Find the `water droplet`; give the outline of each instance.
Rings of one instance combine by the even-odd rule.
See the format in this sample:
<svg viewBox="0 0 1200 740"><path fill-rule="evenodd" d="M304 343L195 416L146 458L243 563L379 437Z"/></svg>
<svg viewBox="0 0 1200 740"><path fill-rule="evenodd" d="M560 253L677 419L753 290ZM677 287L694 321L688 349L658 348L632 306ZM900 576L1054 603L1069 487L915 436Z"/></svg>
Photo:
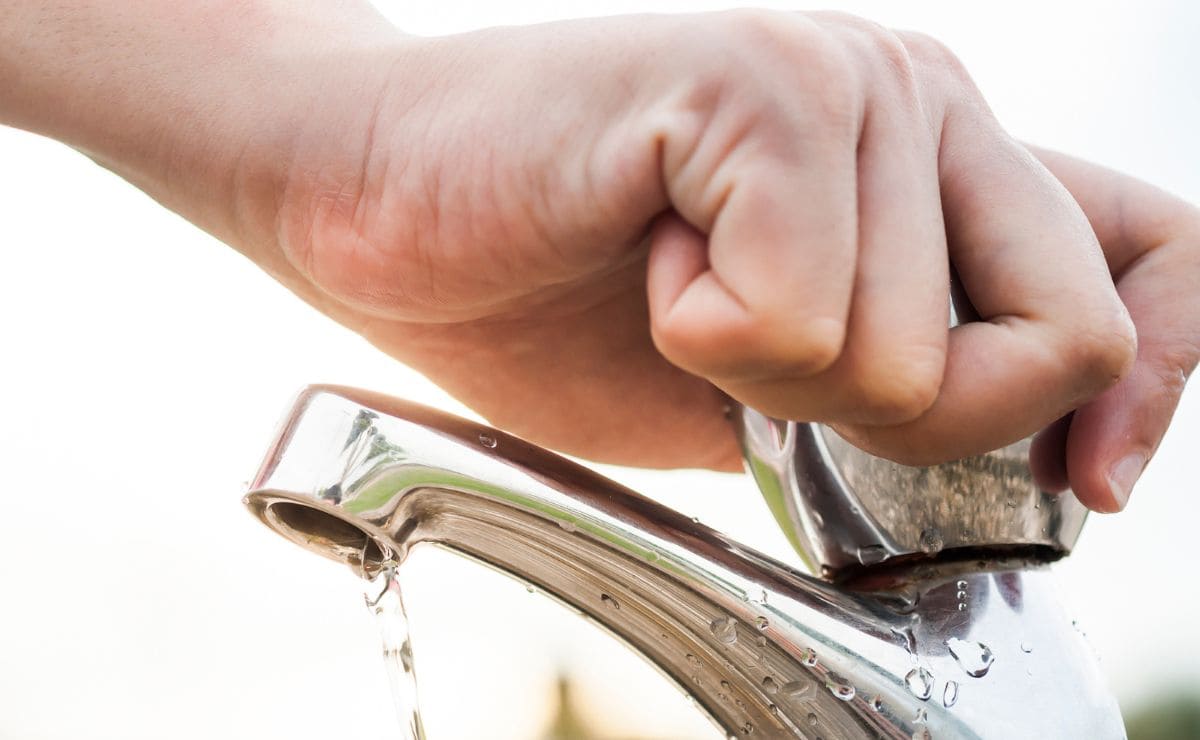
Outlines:
<svg viewBox="0 0 1200 740"><path fill-rule="evenodd" d="M741 728L741 732L745 735L749 735L753 733L754 728L751 722L746 722Z"/></svg>
<svg viewBox="0 0 1200 740"><path fill-rule="evenodd" d="M808 697L814 692L814 686L811 681L804 679L800 679L784 683L780 690L783 694L792 698L801 699Z"/></svg>
<svg viewBox="0 0 1200 740"><path fill-rule="evenodd" d="M693 654L688 653L686 657L687 662L695 665L699 665L700 660Z"/></svg>
<svg viewBox="0 0 1200 740"><path fill-rule="evenodd" d="M822 515L818 511L814 510L811 513L812 519L819 529L823 529L825 526L825 522Z"/></svg>
<svg viewBox="0 0 1200 740"><path fill-rule="evenodd" d="M576 532L576 525L574 522L561 519L557 522L559 527L563 530L567 532Z"/></svg>
<svg viewBox="0 0 1200 740"><path fill-rule="evenodd" d="M950 708L957 702L958 696L958 691L959 687L957 682L951 680L946 682L943 694L943 703L945 707Z"/></svg>
<svg viewBox="0 0 1200 740"><path fill-rule="evenodd" d="M914 719L915 722L920 723L927 721L928 718L927 711L924 707L918 707Z"/></svg>
<svg viewBox="0 0 1200 740"><path fill-rule="evenodd" d="M691 519L692 523L697 524L701 523L699 517L693 516Z"/></svg>
<svg viewBox="0 0 1200 740"><path fill-rule="evenodd" d="M764 630L768 627L769 623L768 619L763 616L759 616L755 618L755 624L759 630Z"/></svg>
<svg viewBox="0 0 1200 740"><path fill-rule="evenodd" d="M607 594L601 594L601 602L607 607L614 610L620 610L620 603L614 598Z"/></svg>
<svg viewBox="0 0 1200 740"><path fill-rule="evenodd" d="M853 685L846 678L834 673L829 673L826 678L826 688L837 698L843 701L850 701L855 697L856 691Z"/></svg>
<svg viewBox="0 0 1200 740"><path fill-rule="evenodd" d="M985 645L981 643L967 641L956 638L950 638L945 644L962 669L969 675L977 678L986 675L994 660L993 652Z"/></svg>
<svg viewBox="0 0 1200 740"><path fill-rule="evenodd" d="M818 722L817 714L809 712L807 716L807 721L810 726L817 726Z"/></svg>
<svg viewBox="0 0 1200 740"><path fill-rule="evenodd" d="M885 548L881 545L869 545L871 546L862 547L857 550L857 558L862 565L870 565L882 562L883 560L887 559L888 554Z"/></svg>
<svg viewBox="0 0 1200 740"><path fill-rule="evenodd" d="M960 611L965 611L967 607L965 603L964 603L959 602L957 606L959 612Z"/></svg>
<svg viewBox="0 0 1200 740"><path fill-rule="evenodd" d="M772 715L779 716L779 709L777 705L771 703L768 704L768 708Z"/></svg>
<svg viewBox="0 0 1200 740"><path fill-rule="evenodd" d="M528 592L526 593L531 593L531 594L536 592L536 588L531 584L526 584L524 589Z"/></svg>
<svg viewBox="0 0 1200 740"><path fill-rule="evenodd" d="M818 661L816 651L811 647L805 649L802 653L801 658L802 662L805 666L812 667L816 665Z"/></svg>
<svg viewBox="0 0 1200 740"><path fill-rule="evenodd" d="M488 448L497 448L497 441L495 437L485 433L480 433L478 439L480 444Z"/></svg>
<svg viewBox="0 0 1200 740"><path fill-rule="evenodd" d="M899 638L906 651L911 655L915 656L917 651L917 646L915 634L910 626L904 626L903 628L891 628L892 634Z"/></svg>
<svg viewBox="0 0 1200 740"><path fill-rule="evenodd" d="M876 695L870 700L870 705L873 710L878 712L882 710L883 706L882 698L878 695Z"/></svg>
<svg viewBox="0 0 1200 740"><path fill-rule="evenodd" d="M720 683L721 688L727 691L731 691L731 686L729 682L723 679Z"/></svg>
<svg viewBox="0 0 1200 740"><path fill-rule="evenodd" d="M919 727L912 733L912 740L933 740L933 737L928 727Z"/></svg>
<svg viewBox="0 0 1200 740"><path fill-rule="evenodd" d="M1010 498L1006 500L1006 507L1011 508L1017 508L1017 502L1014 498Z"/></svg>
<svg viewBox="0 0 1200 740"><path fill-rule="evenodd" d="M765 605L768 599L766 591L762 589L758 589L752 594L747 594L747 600L753 604Z"/></svg>
<svg viewBox="0 0 1200 740"><path fill-rule="evenodd" d="M959 579L956 584L958 590L965 590L968 586L968 581Z"/></svg>
<svg viewBox="0 0 1200 740"><path fill-rule="evenodd" d="M906 675L904 680L906 685L912 694L922 701L928 700L931 696L933 691L934 679L931 673L923 667L916 667L909 671Z"/></svg>
<svg viewBox="0 0 1200 740"><path fill-rule="evenodd" d="M737 639L736 622L732 617L725 616L714 619L710 624L711 631L718 641L728 645L736 643Z"/></svg>
<svg viewBox="0 0 1200 740"><path fill-rule="evenodd" d="M919 544L921 551L928 554L936 553L943 549L944 543L942 536L939 530L934 527L921 531Z"/></svg>
<svg viewBox="0 0 1200 740"><path fill-rule="evenodd" d="M776 694L779 690L779 685L774 679L768 676L763 679L762 686L764 691L769 694Z"/></svg>
<svg viewBox="0 0 1200 740"><path fill-rule="evenodd" d="M961 590L957 592L956 597L960 600L966 599L968 595L967 591Z"/></svg>

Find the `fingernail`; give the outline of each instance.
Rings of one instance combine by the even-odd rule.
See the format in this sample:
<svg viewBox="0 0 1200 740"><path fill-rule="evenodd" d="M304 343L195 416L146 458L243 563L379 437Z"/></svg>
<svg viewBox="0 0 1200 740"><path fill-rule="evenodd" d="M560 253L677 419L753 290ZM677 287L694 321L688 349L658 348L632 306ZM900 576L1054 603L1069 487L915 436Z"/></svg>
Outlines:
<svg viewBox="0 0 1200 740"><path fill-rule="evenodd" d="M1131 491L1145 468L1147 461L1146 455L1140 453L1133 453L1119 460L1111 469L1108 478L1111 493L1118 510L1124 509L1128 501Z"/></svg>

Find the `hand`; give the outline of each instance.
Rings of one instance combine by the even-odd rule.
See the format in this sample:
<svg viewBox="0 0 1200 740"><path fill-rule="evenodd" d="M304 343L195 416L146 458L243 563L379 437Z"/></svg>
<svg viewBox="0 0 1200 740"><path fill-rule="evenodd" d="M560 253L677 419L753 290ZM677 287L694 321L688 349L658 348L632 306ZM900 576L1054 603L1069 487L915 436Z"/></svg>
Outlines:
<svg viewBox="0 0 1200 740"><path fill-rule="evenodd" d="M1122 299L1132 315L1138 331L1138 356L1132 371L1122 381L1039 434L1030 453L1038 481L1051 491L1071 487L1082 502L1098 511L1116 511L1124 508L1133 486L1165 434L1187 380L1200 359L1200 211L1174 197L1130 177L1053 152L1038 150L1037 155L1079 200L1098 235Z"/></svg>
<svg viewBox="0 0 1200 740"><path fill-rule="evenodd" d="M146 0L127 12L146 28L137 52L162 64L121 67L115 83L126 96L94 93L98 120L66 121L43 113L57 80L18 79L16 98L29 98L16 122L79 145L160 199L236 246L311 303L431 378L497 424L541 444L594 459L637 465L738 468L739 458L717 389L775 416L827 422L868 450L908 463L928 463L992 449L1034 432L1111 387L1134 361L1135 335L1087 221L1070 194L1029 153L1001 130L955 57L929 38L895 34L847 15L752 12L594 20L427 39L407 38L353 5L245 6L231 22L211 3L183 22ZM950 260L984 321L946 331Z"/></svg>

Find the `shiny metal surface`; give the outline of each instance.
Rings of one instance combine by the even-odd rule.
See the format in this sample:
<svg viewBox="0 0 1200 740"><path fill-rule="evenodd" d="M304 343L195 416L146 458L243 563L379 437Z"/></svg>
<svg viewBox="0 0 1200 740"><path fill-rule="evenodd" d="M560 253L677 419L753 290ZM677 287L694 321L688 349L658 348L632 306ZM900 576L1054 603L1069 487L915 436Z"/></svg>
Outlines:
<svg viewBox="0 0 1200 740"><path fill-rule="evenodd" d="M728 736L778 738L1123 738L1118 708L1105 689L1088 648L1055 598L1051 574L1037 562L999 558L898 568L877 565L858 575L855 591L824 584L571 462L501 432L415 405L350 389L317 387L302 393L253 484L245 502L266 525L301 547L369 572L424 542L447 547L524 581L613 633L677 684Z"/></svg>
<svg viewBox="0 0 1200 740"><path fill-rule="evenodd" d="M899 558L948 557L959 551L971 558L983 551L998 554L1022 554L1048 561L1067 555L1078 539L1087 511L1070 492L1059 495L1043 492L1035 484L1027 462L1028 439L987 454L928 468L906 467L862 452L822 425L779 421L743 407L737 418L745 458L750 471L786 535L813 571L833 581L851 577L864 567Z"/></svg>
<svg viewBox="0 0 1200 740"><path fill-rule="evenodd" d="M853 447L825 425L776 420L739 405L735 418L746 464L785 535L812 571L827 580L842 581L867 568L889 561L1021 554L1048 562L1067 555L1077 541L1087 512L1071 492L1050 495L1035 484L1028 462L1029 438L986 454L930 467L909 467L876 457ZM952 272L948 322L950 328L980 319L957 278Z"/></svg>

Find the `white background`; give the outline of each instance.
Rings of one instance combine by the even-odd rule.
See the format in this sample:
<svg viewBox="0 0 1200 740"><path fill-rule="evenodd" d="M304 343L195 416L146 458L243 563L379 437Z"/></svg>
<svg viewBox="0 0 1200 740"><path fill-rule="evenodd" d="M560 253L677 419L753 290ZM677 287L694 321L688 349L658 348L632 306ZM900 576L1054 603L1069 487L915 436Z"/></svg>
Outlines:
<svg viewBox="0 0 1200 740"><path fill-rule="evenodd" d="M238 503L278 418L297 389L310 381L359 385L463 412L433 386L303 305L239 257L78 154L33 135L0 128L0 599L0 738L386 738L395 733L375 631L349 574L269 535ZM841 3L834 6L943 38L962 56L1003 122L1017 135L1135 173L1200 202L1200 14L1193 3L1130 2ZM538 732L555 670L569 671L593 722L614 734L695 737L711 731L655 673L546 599L442 553L415 555L409 599L431 738L529 738ZM1125 514L1091 519L1076 554L1059 568L1061 580L1125 704L1183 685L1200 694L1200 647L1189 632L1200 622L1200 587L1192 568L1197 552L1196 442L1200 437L1200 395L1193 389ZM751 484L743 477L691 472L606 471L761 548L787 556ZM400 27L422 35L599 13L715 8L724 4L692 2L385 3L384 4Z"/></svg>

